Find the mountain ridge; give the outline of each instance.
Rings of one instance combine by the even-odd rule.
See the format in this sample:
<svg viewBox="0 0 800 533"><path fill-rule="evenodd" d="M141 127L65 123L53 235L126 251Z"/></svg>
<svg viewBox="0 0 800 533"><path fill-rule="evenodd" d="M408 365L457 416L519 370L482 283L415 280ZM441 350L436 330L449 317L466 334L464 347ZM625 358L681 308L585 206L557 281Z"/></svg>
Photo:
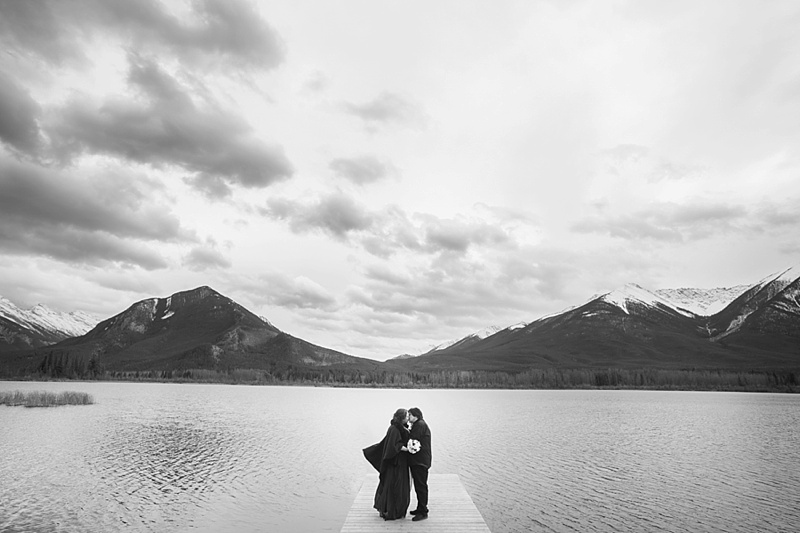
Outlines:
<svg viewBox="0 0 800 533"><path fill-rule="evenodd" d="M492 326L414 356L406 354L382 362L356 357L304 341L278 329L267 320L207 286L135 302L127 310L101 321L84 334L59 340L38 339L38 343L0 343L0 354L17 354L0 359L6 370L36 372L47 353L51 365L55 356L86 366L91 362L113 371L181 371L194 368L221 369L250 368L272 373L286 368L301 376L304 369L350 369L357 375L376 371L419 372L449 370L520 372L535 368L800 368L800 269L793 267L767 276L737 295L730 289L709 290L704 305L735 296L723 309L709 316L696 313L686 294L702 295L702 291L680 289L683 300L675 303L664 290L652 291L630 283L557 313L504 328ZM34 330L9 321L6 314L0 316L0 341L33 335ZM23 329L10 331L10 325Z"/></svg>
<svg viewBox="0 0 800 533"><path fill-rule="evenodd" d="M503 330L466 346L454 342L450 347L401 362L408 368L416 371L441 369L458 365L471 370L521 370L534 367L646 367L655 365L665 368L793 368L800 366L800 269L791 268L766 277L750 287L712 316L699 315L657 293L633 284L594 297L584 304L539 319L516 331Z"/></svg>
<svg viewBox="0 0 800 533"><path fill-rule="evenodd" d="M27 310L20 308L5 297L0 296L0 346L13 347L20 349L44 346L75 336L83 334L90 330L99 320L91 315L81 311L75 311L68 313L58 312L40 303Z"/></svg>
<svg viewBox="0 0 800 533"><path fill-rule="evenodd" d="M720 287L709 289L694 288L660 289L649 291L634 283L629 283L606 293L596 294L580 305L571 306L559 312L545 315L531 322L518 322L505 328L494 326L468 334L463 337L437 345L421 354L425 355L450 348L458 345L462 347L501 331L523 328L531 323L564 314L601 297L612 302L617 301L623 306L627 296L638 294L639 299L643 298L655 301L660 299L664 304L683 311L692 313L697 316L711 316L706 314L710 310L720 310L753 285L740 285L732 287ZM642 290L652 295L643 297ZM492 329L497 330L492 333L485 334Z"/></svg>
<svg viewBox="0 0 800 533"><path fill-rule="evenodd" d="M81 369L102 367L107 370L121 372L155 371L172 372L193 369L229 370L237 368L256 369L269 372L298 366L302 367L373 366L377 363L318 346L283 332L264 319L206 285L191 290L183 291L161 298L148 298L134 303L126 310L100 322L85 334L32 350L21 350L16 357L7 358L7 365L33 372L42 366L55 365L54 358Z"/></svg>

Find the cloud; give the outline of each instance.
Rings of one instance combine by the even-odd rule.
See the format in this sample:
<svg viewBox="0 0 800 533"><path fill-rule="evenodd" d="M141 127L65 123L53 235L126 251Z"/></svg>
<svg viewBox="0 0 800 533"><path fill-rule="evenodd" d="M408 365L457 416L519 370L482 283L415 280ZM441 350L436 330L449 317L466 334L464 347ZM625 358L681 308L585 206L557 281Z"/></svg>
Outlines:
<svg viewBox="0 0 800 533"><path fill-rule="evenodd" d="M447 253L464 254L473 249L488 248L492 249L505 248L512 249L526 240L530 222L517 214L481 205L476 206L477 215L469 216L462 215L452 218L442 218L428 214L420 214L410 217L397 206L387 206L380 210L370 210L359 204L351 197L341 192L335 192L310 203L283 198L271 198L260 212L271 219L286 221L293 232L298 233L320 231L360 247L373 255L386 258L402 250L430 254Z"/></svg>
<svg viewBox="0 0 800 533"><path fill-rule="evenodd" d="M209 248L195 247L184 257L183 262L184 266L194 271L203 271L211 269L224 268L230 268L232 264L229 259L217 250Z"/></svg>
<svg viewBox="0 0 800 533"><path fill-rule="evenodd" d="M302 91L309 94L318 94L323 92L328 87L329 83L327 75L320 71L313 71L308 77L307 81L303 84Z"/></svg>
<svg viewBox="0 0 800 533"><path fill-rule="evenodd" d="M388 208L375 216L377 221L371 236L364 239L363 243L366 249L375 255L386 257L399 250L406 250L434 254L443 253L463 255L471 250L486 248L514 248L517 243L517 237L512 229L502 222L485 220L477 216L460 215L453 218L443 218L428 214L418 214L410 218L399 208Z"/></svg>
<svg viewBox="0 0 800 533"><path fill-rule="evenodd" d="M340 193L336 193L322 198L312 203L303 203L288 199L272 198L268 200L266 208L261 210L262 214L274 219L287 221L292 231L299 233L318 230L341 239L346 238L349 233L369 229L373 223L373 215L363 207L359 205L350 197Z"/></svg>
<svg viewBox="0 0 800 533"><path fill-rule="evenodd" d="M453 219L443 219L427 215L422 217L427 247L432 251L446 250L460 252L465 252L471 246L491 245L496 246L510 243L510 237L502 228L477 220Z"/></svg>
<svg viewBox="0 0 800 533"><path fill-rule="evenodd" d="M90 281L102 287L117 291L144 295L155 296L163 294L162 289L158 282L161 278L142 275L136 272L131 272L109 271L104 270L93 273Z"/></svg>
<svg viewBox="0 0 800 533"><path fill-rule="evenodd" d="M41 114L41 109L37 102L33 100L28 92L4 72L0 72L0 139L13 149L22 153L36 153L39 149L41 138L38 122Z"/></svg>
<svg viewBox="0 0 800 533"><path fill-rule="evenodd" d="M3 160L0 156L0 226L2 230L0 249L10 253L28 255L44 255L70 262L94 264L113 262L138 265L146 269L162 268L167 265L162 256L141 241L166 242L191 242L196 236L182 227L178 219L162 206L151 200L147 195L159 186L154 182L122 171L105 173L100 177L73 176L60 171Z"/></svg>
<svg viewBox="0 0 800 533"><path fill-rule="evenodd" d="M342 106L346 112L361 119L370 127L381 125L395 124L415 126L423 124L425 120L424 114L418 106L399 95L388 92L384 92L371 101L360 104L346 103Z"/></svg>
<svg viewBox="0 0 800 533"><path fill-rule="evenodd" d="M397 170L389 163L374 156L365 155L351 158L338 158L334 159L329 163L329 167L338 176L353 182L358 185L363 185L374 182L393 176L397 176Z"/></svg>
<svg viewBox="0 0 800 533"><path fill-rule="evenodd" d="M364 271L364 281L350 288L346 294L351 305L361 305L380 316L384 316L387 322L397 321L399 317L410 317L418 328L434 325L433 331L460 324L478 329L493 324L505 326L520 320L535 309L545 297L549 300L564 293L559 287L567 280L564 276L559 279L557 266L541 266L528 269L524 275L517 275L513 278L507 275L508 268L520 268L519 263L507 266L516 256L505 254L490 256L455 256L445 254L415 261L395 262L370 266ZM547 258L541 255L540 260L546 264Z"/></svg>
<svg viewBox="0 0 800 533"><path fill-rule="evenodd" d="M707 172L703 167L696 165L690 165L672 161L661 155L657 154L650 148L643 146L627 144L623 144L601 152L605 165L605 169L614 176L637 180L644 178L649 182L658 182L664 180L673 180L696 179L703 177Z"/></svg>
<svg viewBox="0 0 800 533"><path fill-rule="evenodd" d="M217 175L213 175L206 173L200 173L194 176L184 178L183 180L186 184L195 189L209 199L221 199L231 196L233 191L230 185L221 177Z"/></svg>
<svg viewBox="0 0 800 533"><path fill-rule="evenodd" d="M202 0L189 3L187 11L174 13L167 10L176 6L148 0L127 0L123 2L109 2L102 0L66 0L57 2L31 0L23 2L0 2L0 41L9 48L32 52L47 62L58 65L68 62L85 62L97 37L117 39L125 47L160 54L169 53L185 64L197 66L276 68L285 58L285 47L279 35L258 13L251 3L238 0Z"/></svg>
<svg viewBox="0 0 800 533"><path fill-rule="evenodd" d="M680 242L702 239L731 230L751 227L747 218L748 210L742 206L711 203L688 203L684 205L672 203L658 203L635 213L617 216L598 217L587 217L573 225L572 229L579 233L607 234L611 236L628 240L636 240L645 239L666 242Z"/></svg>
<svg viewBox="0 0 800 533"><path fill-rule="evenodd" d="M329 291L311 279L304 276L297 276L293 278L281 273L271 272L260 276L257 283L251 283L242 289L247 290L257 305L267 305L297 309L310 310L318 309L328 311L332 311L338 308L337 300Z"/></svg>
<svg viewBox="0 0 800 533"><path fill-rule="evenodd" d="M164 71L154 61L131 56L129 83L140 95L139 100L108 99L97 104L87 96L74 96L51 120L48 131L53 138L56 151L63 158L73 158L81 153L106 154L159 167L173 164L197 174L188 181L206 194L228 195L229 189L222 185L238 185L250 188L265 187L291 176L293 169L282 149L257 139L252 130L241 117L221 109L212 103L199 108L177 80Z"/></svg>
<svg viewBox="0 0 800 533"><path fill-rule="evenodd" d="M82 263L92 265L100 265L112 263L141 267L146 270L164 269L168 266L166 260L156 251L138 242L120 238L107 233L82 231L69 227L65 228L51 227L43 224L38 226L4 226L0 232L0 247L5 253L24 255L42 255L69 263Z"/></svg>
<svg viewBox="0 0 800 533"><path fill-rule="evenodd" d="M72 16L72 9L65 9L67 2L53 2L32 0L23 2L5 1L0 3L0 41L7 50L18 50L29 51L53 64L61 64L69 61L84 60L85 56L77 42L73 19L81 19L79 12ZM78 7L80 5L73 5L69 8Z"/></svg>

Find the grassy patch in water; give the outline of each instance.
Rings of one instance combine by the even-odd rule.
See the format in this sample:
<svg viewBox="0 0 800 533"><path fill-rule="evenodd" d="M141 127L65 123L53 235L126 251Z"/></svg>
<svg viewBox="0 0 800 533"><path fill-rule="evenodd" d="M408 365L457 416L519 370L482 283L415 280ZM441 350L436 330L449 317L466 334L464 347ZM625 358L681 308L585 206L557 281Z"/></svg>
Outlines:
<svg viewBox="0 0 800 533"><path fill-rule="evenodd" d="M37 391L0 391L0 405L35 407L52 407L64 405L89 405L94 403L94 399L90 394L82 392L65 391L61 392Z"/></svg>

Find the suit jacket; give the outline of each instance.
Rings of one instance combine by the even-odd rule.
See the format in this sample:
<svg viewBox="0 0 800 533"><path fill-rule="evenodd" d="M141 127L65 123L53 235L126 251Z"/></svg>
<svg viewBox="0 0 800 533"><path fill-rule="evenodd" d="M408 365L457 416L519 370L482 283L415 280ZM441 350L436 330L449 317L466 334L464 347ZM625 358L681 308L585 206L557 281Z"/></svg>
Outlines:
<svg viewBox="0 0 800 533"><path fill-rule="evenodd" d="M408 462L410 466L420 465L430 468L432 459L431 442L431 433L428 425L424 419L418 419L413 425L410 432L410 439L414 439L419 441L421 445L420 451L415 454L409 454Z"/></svg>

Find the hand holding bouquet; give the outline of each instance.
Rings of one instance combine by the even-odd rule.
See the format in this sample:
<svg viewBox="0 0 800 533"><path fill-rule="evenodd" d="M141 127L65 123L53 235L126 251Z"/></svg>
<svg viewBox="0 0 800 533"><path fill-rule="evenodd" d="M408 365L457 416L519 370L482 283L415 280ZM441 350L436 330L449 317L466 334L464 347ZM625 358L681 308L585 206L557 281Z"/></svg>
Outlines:
<svg viewBox="0 0 800 533"><path fill-rule="evenodd" d="M420 451L421 447L421 445L419 441L414 439L410 439L407 444L407 446L409 453L414 454Z"/></svg>

